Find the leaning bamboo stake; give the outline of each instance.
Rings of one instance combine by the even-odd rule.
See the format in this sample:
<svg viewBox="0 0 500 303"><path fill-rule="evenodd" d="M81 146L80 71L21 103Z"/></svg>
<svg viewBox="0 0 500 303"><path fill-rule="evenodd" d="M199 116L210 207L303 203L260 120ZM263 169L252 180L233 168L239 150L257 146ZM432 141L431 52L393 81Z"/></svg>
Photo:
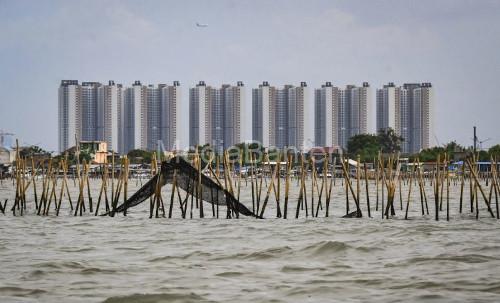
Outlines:
<svg viewBox="0 0 500 303"><path fill-rule="evenodd" d="M55 198L56 186L57 185L55 177L53 173L50 177L50 179L52 182L52 188L50 191L48 203L46 209L44 209L44 213L43 214L44 216L48 216L50 208L53 198Z"/></svg>
<svg viewBox="0 0 500 303"><path fill-rule="evenodd" d="M87 173L85 177L86 178L87 190L88 199L89 205L89 209L90 213L93 213L93 202L91 194L91 190L89 176L90 167L90 163L87 163Z"/></svg>
<svg viewBox="0 0 500 303"><path fill-rule="evenodd" d="M499 206L498 197L500 193L498 179L498 163L496 158L493 162L494 163L493 182L495 186L495 197L496 211L496 215L497 219L500 219Z"/></svg>
<svg viewBox="0 0 500 303"><path fill-rule="evenodd" d="M262 192L263 185L264 171L264 166L262 161L261 160L261 165L260 174L259 183L257 186L257 197L256 210L258 214L260 210L260 204ZM265 163L266 156L267 158L268 156L267 152L266 152L263 159Z"/></svg>
<svg viewBox="0 0 500 303"><path fill-rule="evenodd" d="M254 153L250 152L250 174L251 172L250 179L251 186L252 204L252 212L255 213L256 209L255 210L256 204L255 198L256 199L255 195L254 176L255 178L254 165L253 154Z"/></svg>
<svg viewBox="0 0 500 303"><path fill-rule="evenodd" d="M232 168L231 162L229 158L229 154L226 150L226 156L225 154L226 159L226 163L227 169L226 171L228 176L228 183L229 185L228 190L233 196L235 195L234 186L233 188L234 180L232 179L231 172L234 171L234 168ZM231 214L237 218L239 218L239 214L238 209L231 204Z"/></svg>
<svg viewBox="0 0 500 303"><path fill-rule="evenodd" d="M329 188L328 188L325 206L326 208L325 217L328 217L329 215L329 209L331 198L331 194L333 186L334 184L335 186L336 164L336 157L334 157L333 162L332 173L332 177L330 180Z"/></svg>
<svg viewBox="0 0 500 303"><path fill-rule="evenodd" d="M290 181L290 173L292 162L291 156L290 153L287 157L285 180L285 191L284 210L284 214L283 218L286 219L287 219L288 202L289 197Z"/></svg>
<svg viewBox="0 0 500 303"><path fill-rule="evenodd" d="M63 163L63 176L64 186L66 190L67 197L69 202L71 211L73 210L73 205L70 193L67 178L69 164L68 166L68 155L66 152L65 157Z"/></svg>
<svg viewBox="0 0 500 303"><path fill-rule="evenodd" d="M361 196L360 193L360 176L361 172L360 163L361 159L359 154L357 155L356 172L356 180L357 184L356 185L356 196L358 200L358 204Z"/></svg>
<svg viewBox="0 0 500 303"><path fill-rule="evenodd" d="M368 178L367 165L365 161L364 166L364 173L365 181L366 199L367 205L368 217L371 218L371 209L370 205L369 188L369 183Z"/></svg>
<svg viewBox="0 0 500 303"><path fill-rule="evenodd" d="M241 184L242 175L243 157L243 150L241 150L239 154L239 164L238 180L237 189L237 199L239 202L240 198Z"/></svg>
<svg viewBox="0 0 500 303"><path fill-rule="evenodd" d="M271 179L267 189L266 194L262 207L260 214L260 217L264 218L264 212L265 210L269 199L270 193L273 187L275 180L277 168L277 165L272 172ZM268 160L269 163L269 157L267 160Z"/></svg>
<svg viewBox="0 0 500 303"><path fill-rule="evenodd" d="M470 207L471 213L474 212L474 204L475 196L474 198L475 185L474 180L472 177L472 168L470 168L469 177L469 184L470 202ZM476 156L474 154L473 156L473 162L475 163L474 157Z"/></svg>
<svg viewBox="0 0 500 303"><path fill-rule="evenodd" d="M439 219L439 201L440 173L440 155L438 154L436 165L436 176L434 182L434 190L435 210L435 220L438 221Z"/></svg>
<svg viewBox="0 0 500 303"><path fill-rule="evenodd" d="M309 163L310 163L311 167L311 216L314 217L314 192L316 180L315 171L315 164L314 157L311 155Z"/></svg>
<svg viewBox="0 0 500 303"><path fill-rule="evenodd" d="M200 218L204 218L203 206L202 193L201 173L202 174L201 158L199 154L197 155L197 159L198 179L198 198L199 212Z"/></svg>
<svg viewBox="0 0 500 303"><path fill-rule="evenodd" d="M101 181L101 185L100 189L96 206L95 215L96 216L97 216L99 211L100 205L104 190L105 186L105 176L107 173L107 166L106 164L102 167L104 167Z"/></svg>
<svg viewBox="0 0 500 303"><path fill-rule="evenodd" d="M459 213L462 214L463 198L464 189L465 179L465 161L462 162L461 179L460 192L459 209Z"/></svg>
<svg viewBox="0 0 500 303"><path fill-rule="evenodd" d="M297 201L296 214L296 218L298 218L301 205L304 198L305 177L304 176L304 161L303 156L304 155L300 154L300 164L301 168L300 185L299 196Z"/></svg>
<svg viewBox="0 0 500 303"><path fill-rule="evenodd" d="M61 162L60 166L61 166L63 173L63 178L61 182L61 187L58 201L57 202L56 212L56 216L59 216L60 209L62 201L64 194L65 184L65 180L64 175L65 177L64 168L65 164L64 163L64 159L62 159Z"/></svg>
<svg viewBox="0 0 500 303"><path fill-rule="evenodd" d="M273 182L273 188L275 195L276 204L276 208L277 214L276 213L277 218L281 218L282 216L280 204L280 202L281 180L281 154L278 154L278 159L276 168L277 172L276 171L277 176L276 181L277 181L277 185L275 186Z"/></svg>
<svg viewBox="0 0 500 303"><path fill-rule="evenodd" d="M384 192L386 181L386 175L384 159L382 157L380 153L379 154L379 162L381 173L381 179L382 179L380 183L381 183L381 208L382 220L384 217Z"/></svg>
<svg viewBox="0 0 500 303"><path fill-rule="evenodd" d="M16 162L15 169L15 177L16 183L15 181L16 190L14 204L12 208L13 214L15 217L16 213L16 207L18 207L18 205L20 197L20 165L19 148L18 141L16 138L16 151L15 164Z"/></svg>
<svg viewBox="0 0 500 303"><path fill-rule="evenodd" d="M115 192L115 154L113 149L111 153L112 154L111 165L111 200L113 204Z"/></svg>
<svg viewBox="0 0 500 303"><path fill-rule="evenodd" d="M209 159L207 167L210 173L211 170L213 158L213 156L212 152L210 152L209 157ZM212 212L212 217L214 218L216 217L215 210L215 203L212 202L211 204ZM211 201L214 201L215 197L214 198L214 193L212 188L210 188Z"/></svg>
<svg viewBox="0 0 500 303"><path fill-rule="evenodd" d="M345 197L346 217L350 212L349 193L349 188L347 180L348 176L344 168L344 159L341 159L343 172L344 172L343 178L343 182L345 186Z"/></svg>
<svg viewBox="0 0 500 303"><path fill-rule="evenodd" d="M315 216L318 217L320 207L322 210L322 203L323 191L326 190L325 186L328 186L327 181L328 162L328 158L326 153L325 152L323 159L323 166L322 171L323 173L321 186L318 196L318 202Z"/></svg>
<svg viewBox="0 0 500 303"><path fill-rule="evenodd" d="M449 221L449 201L450 187L449 174L448 170L448 166L447 164L445 168L446 178L446 203L447 221Z"/></svg>
<svg viewBox="0 0 500 303"><path fill-rule="evenodd" d="M48 197L50 189L50 182L52 174L52 159L49 159L48 169L47 170L44 182L42 197L42 199L40 202L39 207L37 213L37 215L43 215L45 212L47 207ZM42 208L42 201L43 203L43 211Z"/></svg>
<svg viewBox="0 0 500 303"><path fill-rule="evenodd" d="M123 177L123 198L124 196L123 202L126 203L127 199L128 184L129 174L129 161L127 156L124 156L124 173L122 177ZM125 207L124 210L124 216L128 215L127 214L127 207Z"/></svg>
<svg viewBox="0 0 500 303"><path fill-rule="evenodd" d="M82 189L83 185L81 184L80 171L80 165L78 159L77 161L77 166L76 166L79 189L79 193L75 209L74 216L77 216L78 212L79 208L80 210L80 205L83 194ZM78 158L78 156L76 157Z"/></svg>
<svg viewBox="0 0 500 303"><path fill-rule="evenodd" d="M120 196L121 190L123 183L123 176L122 176L124 172L123 170L124 168L124 161L122 158L120 161L120 173L117 180L118 182L116 186L115 191L113 196L112 207L112 212L109 214L112 216L115 214L118 203Z"/></svg>
<svg viewBox="0 0 500 303"><path fill-rule="evenodd" d="M403 210L403 203L402 188L401 175L398 179L399 191L400 205L400 209Z"/></svg>
<svg viewBox="0 0 500 303"><path fill-rule="evenodd" d="M445 172L447 171L448 163L448 155L445 151L444 157L443 168L443 173L441 174L441 178L440 182L442 186L441 185L440 200L440 211L444 210L442 209L444 194L444 190L445 186L444 186L446 178Z"/></svg>
<svg viewBox="0 0 500 303"><path fill-rule="evenodd" d="M422 191L423 199L425 204L426 214L429 215L429 209L428 205L427 196L425 189L425 182L424 177L421 170L419 169L420 182ZM422 215L424 215L423 211L422 210ZM419 164L420 166L420 161Z"/></svg>
<svg viewBox="0 0 500 303"><path fill-rule="evenodd" d="M362 217L362 213L360 207L358 198L356 195L352 186L350 178L347 171L346 164L344 159L342 159L342 168L344 173L346 186L350 190L351 194L353 197L356 207L357 217Z"/></svg>
<svg viewBox="0 0 500 303"><path fill-rule="evenodd" d="M222 184L220 180L219 179L218 175L214 172L212 168L209 165L209 169L212 175L215 179L216 183L222 188L225 188ZM219 215L219 209L218 205L219 205L217 202L217 212L216 216L218 219ZM218 191L216 191L217 196L216 199L217 201L218 199Z"/></svg>
<svg viewBox="0 0 500 303"><path fill-rule="evenodd" d="M388 178L386 179L387 193L388 201L387 199L387 204L385 212L386 218L387 220L389 217L389 211L391 212L391 216L394 216L395 214L394 204L396 187L397 181L399 179L400 167L399 154L397 155L396 164L396 169L393 175L393 172L394 158L391 157L389 161L389 169Z"/></svg>
<svg viewBox="0 0 500 303"><path fill-rule="evenodd" d="M157 176L158 176L157 183L155 189L154 199L155 213L155 217L159 219L159 212L160 208L163 209L163 216L165 216L164 211L163 202L161 194L161 187L162 179L161 181L162 176L158 171L156 158L154 155L153 160L154 160L153 165L154 171Z"/></svg>
<svg viewBox="0 0 500 303"><path fill-rule="evenodd" d="M37 194L36 179L36 170L35 168L33 156L31 157L32 171L32 179L34 194L34 196L36 208L38 208L38 198Z"/></svg>
<svg viewBox="0 0 500 303"><path fill-rule="evenodd" d="M379 201L379 181L380 175L379 177L379 172L380 164L379 166L380 156L380 151L376 162L374 158L374 163L376 171L376 177L375 181L376 187L376 204L375 211L378 211Z"/></svg>
<svg viewBox="0 0 500 303"><path fill-rule="evenodd" d="M411 196L411 193L413 181L413 176L415 173L417 167L415 164L415 160L413 163L413 172L410 172L409 188L408 193L406 208L405 215L405 220L409 219L408 218L408 213ZM423 205L421 206L423 207ZM421 209L423 210L423 208Z"/></svg>
<svg viewBox="0 0 500 303"><path fill-rule="evenodd" d="M473 176L478 188L482 195L489 212L494 219L495 217L495 216L490 206L490 202L488 201L487 197L484 192L481 185L478 180L478 178L476 172L472 167L472 165L469 160L470 159L467 159L467 163L469 167L471 170ZM477 208L476 211L478 211Z"/></svg>
<svg viewBox="0 0 500 303"><path fill-rule="evenodd" d="M307 196L307 192L306 183L308 168L308 162L304 161L305 168L304 171L304 180L303 197L302 206L305 211L306 219L309 215L309 212Z"/></svg>
<svg viewBox="0 0 500 303"><path fill-rule="evenodd" d="M49 214L50 206L52 205L52 201L54 201L54 205L56 212L57 210L57 199L56 195L57 183L57 177L55 173L54 174L52 178L53 186L51 194L49 199L49 203L45 215L47 215Z"/></svg>
<svg viewBox="0 0 500 303"><path fill-rule="evenodd" d="M224 188L229 191L230 191L229 186L230 188L231 183L229 179L228 172L227 164L227 160L224 152L223 157L223 164L224 170L223 168L224 174ZM231 210L231 205L228 203L226 206L226 218L229 219L233 216L231 216L232 208ZM192 204L191 207L192 209Z"/></svg>
<svg viewBox="0 0 500 303"><path fill-rule="evenodd" d="M171 193L169 209L168 218L172 218L173 206L175 194L176 189L177 185L177 170L174 170L172 186Z"/></svg>

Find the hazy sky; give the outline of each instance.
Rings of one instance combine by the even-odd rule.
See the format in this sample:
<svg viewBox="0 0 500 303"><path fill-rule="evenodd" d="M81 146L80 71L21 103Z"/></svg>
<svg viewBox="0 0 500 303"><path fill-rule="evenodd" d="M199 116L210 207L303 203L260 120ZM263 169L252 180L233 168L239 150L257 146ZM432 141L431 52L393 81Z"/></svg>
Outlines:
<svg viewBox="0 0 500 303"><path fill-rule="evenodd" d="M305 80L312 89L327 81L342 86L368 81L374 89L390 81L400 84L404 82L432 82L435 89L436 115L435 135L440 144L453 139L469 146L472 142L472 126L477 124L480 139L492 138L483 147L500 142L500 1L279 1L18 1L0 0L0 128L16 133L22 143L40 144L50 150L57 150L57 90L61 79L107 82L110 78L127 86L137 79L147 84L168 83L178 79L183 87L183 109L187 120L188 88L201 80L213 85L245 81L247 100L251 102L251 88L265 80L274 85L297 84ZM210 24L207 28L196 28L195 22Z"/></svg>

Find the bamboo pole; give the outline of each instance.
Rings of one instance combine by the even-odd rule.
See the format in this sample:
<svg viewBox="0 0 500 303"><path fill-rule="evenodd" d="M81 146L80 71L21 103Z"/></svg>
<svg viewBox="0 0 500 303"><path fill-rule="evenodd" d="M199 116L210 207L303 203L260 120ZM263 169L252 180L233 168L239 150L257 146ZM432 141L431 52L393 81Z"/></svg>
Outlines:
<svg viewBox="0 0 500 303"><path fill-rule="evenodd" d="M314 216L318 217L320 207L322 210L322 203L323 191L327 189L327 188L324 187L329 185L327 183L328 162L328 158L326 153L325 152L323 159L323 166L322 171L323 175L322 179L321 188L319 192L317 208L316 209L316 215Z"/></svg>
<svg viewBox="0 0 500 303"><path fill-rule="evenodd" d="M446 163L447 163L445 167L446 179L446 211L447 221L449 221L449 202L450 188L450 184L448 166L448 158Z"/></svg>
<svg viewBox="0 0 500 303"><path fill-rule="evenodd" d="M99 192L98 198L96 206L95 215L96 217L98 214L98 213L100 206L101 200L103 195L105 180L104 181L105 176L105 172L106 168L103 168L103 172L101 176L101 186ZM107 167L105 164L104 167Z"/></svg>
<svg viewBox="0 0 500 303"><path fill-rule="evenodd" d="M408 192L406 208L405 215L405 220L409 219L408 218L408 213L411 196L411 193L413 181L413 175L414 175L417 168L416 164L415 166L415 160L413 163L413 172L410 172L409 188ZM422 212L423 210L423 204L422 206Z"/></svg>
<svg viewBox="0 0 500 303"><path fill-rule="evenodd" d="M361 172L360 163L361 159L359 154L357 155L356 172L356 183L357 181L356 188L356 198L358 201L358 205L360 201L359 200L361 196L360 193L360 176Z"/></svg>
<svg viewBox="0 0 500 303"><path fill-rule="evenodd" d="M380 175L379 177L380 165L380 151L376 162L374 158L374 164L376 171L376 192L376 206L375 211L378 211L379 201L379 183Z"/></svg>
<svg viewBox="0 0 500 303"><path fill-rule="evenodd" d="M90 182L89 177L90 167L90 163L91 162L87 163L87 172L85 177L86 179L87 189L88 201L89 205L89 209L90 213L93 213L93 202L91 192Z"/></svg>
<svg viewBox="0 0 500 303"><path fill-rule="evenodd" d="M129 160L127 156L125 154L124 159L124 170L123 179L124 177L123 184L123 198L124 196L123 202L126 203L127 199L128 184L129 174ZM127 214L127 207L125 207L123 213L125 217Z"/></svg>
<svg viewBox="0 0 500 303"><path fill-rule="evenodd" d="M477 187L481 193L481 195L482 195L489 212L494 219L495 217L495 216L490 206L490 203L482 188L482 187L479 182L478 179L476 172L473 168L472 170L472 165L469 160L470 159L467 159L467 163L472 172L472 174L476 183ZM478 212L478 208L476 204L476 212Z"/></svg>
<svg viewBox="0 0 500 303"><path fill-rule="evenodd" d="M202 169L201 158L199 154L197 155L197 159L198 179L198 198L199 212L200 218L204 218L203 206L203 202L202 195L203 194L202 189L202 177L201 179Z"/></svg>
<svg viewBox="0 0 500 303"><path fill-rule="evenodd" d="M345 194L346 212L346 216L349 215L350 211L349 194L349 185L347 181L348 175L348 174L345 169L344 164L345 160L343 159L341 159L342 168L344 173L343 184L344 182L345 188Z"/></svg>
<svg viewBox="0 0 500 303"><path fill-rule="evenodd" d="M435 220L438 221L439 219L439 201L440 173L440 154L438 154L436 165L436 174L434 182L434 190L435 210Z"/></svg>
<svg viewBox="0 0 500 303"><path fill-rule="evenodd" d="M463 197L465 180L465 161L462 162L461 179L460 192L459 209L459 213L462 214L463 201Z"/></svg>
<svg viewBox="0 0 500 303"><path fill-rule="evenodd" d="M379 153L379 158L381 174L381 179L382 177L381 184L381 208L382 220L384 217L384 197L386 182L386 173L384 160Z"/></svg>
<svg viewBox="0 0 500 303"><path fill-rule="evenodd" d="M290 181L290 172L292 163L291 155L289 154L288 153L287 158L285 180L285 191L284 210L284 214L283 218L286 219L287 219L288 202L289 197Z"/></svg>
<svg viewBox="0 0 500 303"><path fill-rule="evenodd" d="M281 218L282 216L280 204L280 202L281 180L281 153L278 154L278 159L276 168L277 172L276 171L277 176L276 181L277 181L277 185L275 186L273 182L273 188L275 195L276 204L276 208L277 214L276 213L277 218Z"/></svg>
<svg viewBox="0 0 500 303"><path fill-rule="evenodd" d="M259 213L260 211L260 205L262 190L264 174L264 166L261 160L261 167L260 174L259 183L257 187L257 194L256 213ZM264 163L266 158L267 157L268 157L267 151L264 155Z"/></svg>
<svg viewBox="0 0 500 303"><path fill-rule="evenodd" d="M369 189L369 185L368 176L367 165L365 161L364 166L364 173L365 181L366 199L367 205L368 217L371 218L371 209L370 204Z"/></svg>
<svg viewBox="0 0 500 303"><path fill-rule="evenodd" d="M303 156L304 155L300 154L300 164L301 168L300 185L299 196L297 201L296 214L296 218L298 218L301 205L302 205L304 197L305 180L304 171L304 161Z"/></svg>
<svg viewBox="0 0 500 303"><path fill-rule="evenodd" d="M38 208L38 199L37 195L36 178L36 170L35 168L33 156L31 156L32 172L32 179L34 194L34 196L36 208Z"/></svg>
<svg viewBox="0 0 500 303"><path fill-rule="evenodd" d="M269 199L270 193L274 185L276 175L277 167L277 165L272 171L271 178L270 182L269 182L265 197L260 214L260 217L264 218L264 212L265 210ZM267 158L267 162L269 163L269 158Z"/></svg>
<svg viewBox="0 0 500 303"><path fill-rule="evenodd" d="M316 171L314 157L311 155L309 163L310 163L311 167L311 216L314 217L314 192L316 180L315 171Z"/></svg>
<svg viewBox="0 0 500 303"><path fill-rule="evenodd" d="M177 170L174 170L172 186L171 192L170 203L169 209L168 218L172 218L173 206L175 194L177 183Z"/></svg>
<svg viewBox="0 0 500 303"><path fill-rule="evenodd" d="M253 154L254 153L250 152L250 169L251 173L250 177L251 187L252 205L252 211L255 215L256 207L256 203L255 199L256 199L255 195L254 176L255 178ZM286 217L286 213L285 211L285 215Z"/></svg>
<svg viewBox="0 0 500 303"><path fill-rule="evenodd" d="M358 198L355 193L353 188L351 182L349 175L347 171L346 165L349 165L345 163L344 159L342 159L342 168L344 173L346 186L350 191L355 203L356 207L357 217L362 217L362 213L360 207ZM346 214L349 215L349 214L350 213Z"/></svg>
<svg viewBox="0 0 500 303"><path fill-rule="evenodd" d="M494 163L493 182L495 186L495 197L496 211L496 215L497 219L500 219L499 206L498 197L500 193L498 181L498 163L497 159L494 159L493 163Z"/></svg>
<svg viewBox="0 0 500 303"><path fill-rule="evenodd" d="M328 189L326 201L325 206L326 208L325 217L328 217L329 215L329 209L331 198L331 193L334 183L335 185L336 166L336 158L335 156L333 160L332 173L332 177L330 180L329 188ZM333 185L332 183L333 181Z"/></svg>

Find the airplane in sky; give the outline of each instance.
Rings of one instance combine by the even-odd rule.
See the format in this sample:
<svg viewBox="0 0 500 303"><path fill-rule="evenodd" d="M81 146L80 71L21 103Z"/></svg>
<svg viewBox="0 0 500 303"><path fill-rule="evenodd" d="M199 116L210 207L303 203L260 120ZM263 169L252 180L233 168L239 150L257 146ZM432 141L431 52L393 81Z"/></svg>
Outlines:
<svg viewBox="0 0 500 303"><path fill-rule="evenodd" d="M208 27L208 24L198 23L197 21L196 26L199 27Z"/></svg>

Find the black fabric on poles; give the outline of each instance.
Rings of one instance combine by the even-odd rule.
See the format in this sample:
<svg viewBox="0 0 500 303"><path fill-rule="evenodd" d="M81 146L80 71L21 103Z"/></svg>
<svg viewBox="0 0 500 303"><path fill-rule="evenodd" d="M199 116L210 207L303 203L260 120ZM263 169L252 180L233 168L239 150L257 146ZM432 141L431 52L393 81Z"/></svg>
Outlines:
<svg viewBox="0 0 500 303"><path fill-rule="evenodd" d="M136 206L144 201L154 194L157 182L162 186L168 183L172 183L173 179L174 171L177 171L176 178L177 186L181 188L198 199L198 193L190 183L197 184L198 180L198 170L181 157L174 157L168 162L162 162L161 168L161 172L150 180L124 203L117 207L115 212L122 212L126 209ZM218 205L225 205L246 216L258 217L254 213L236 199L233 195L223 188L210 178L202 174L201 177L201 200ZM111 215L115 215L112 211Z"/></svg>

